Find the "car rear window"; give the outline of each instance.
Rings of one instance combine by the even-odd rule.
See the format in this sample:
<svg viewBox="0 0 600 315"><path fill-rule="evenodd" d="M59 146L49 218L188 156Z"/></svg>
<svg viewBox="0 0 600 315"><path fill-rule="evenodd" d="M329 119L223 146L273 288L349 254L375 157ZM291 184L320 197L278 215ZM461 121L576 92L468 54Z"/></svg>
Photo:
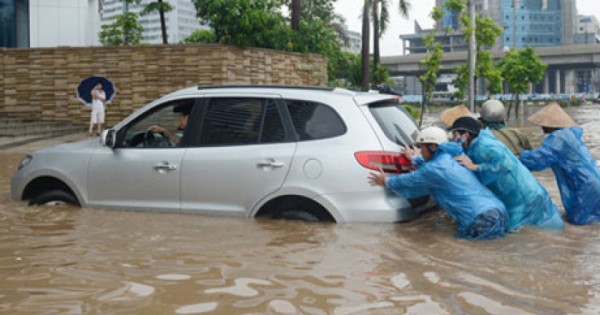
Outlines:
<svg viewBox="0 0 600 315"><path fill-rule="evenodd" d="M418 129L417 125L411 116L403 106L394 101L384 101L375 103L369 105L369 109L378 124L382 129L387 138L400 145L406 145L414 143L414 136L418 133Z"/></svg>
<svg viewBox="0 0 600 315"><path fill-rule="evenodd" d="M326 105L314 102L295 100L285 100L296 133L299 141L314 140L336 137L346 133L346 126L338 114L330 107Z"/></svg>

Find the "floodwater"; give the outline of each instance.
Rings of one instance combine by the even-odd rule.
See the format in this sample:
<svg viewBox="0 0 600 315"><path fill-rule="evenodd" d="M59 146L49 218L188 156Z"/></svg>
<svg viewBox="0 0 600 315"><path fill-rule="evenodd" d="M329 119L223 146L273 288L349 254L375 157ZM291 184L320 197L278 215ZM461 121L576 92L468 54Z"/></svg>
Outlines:
<svg viewBox="0 0 600 315"><path fill-rule="evenodd" d="M111 211L67 207L29 207L9 200L9 178L24 153L12 151L0 153L0 313L11 314L372 314L600 314L600 225L580 226L566 225L564 231L554 232L525 228L502 239L490 241L470 241L455 239L453 226L442 212L431 213L413 222L402 224L316 224L193 215ZM585 130L585 139L596 159L600 158L600 104L569 110ZM552 174L546 171L538 177L559 205L560 199ZM523 127L538 142L542 133L536 128Z"/></svg>

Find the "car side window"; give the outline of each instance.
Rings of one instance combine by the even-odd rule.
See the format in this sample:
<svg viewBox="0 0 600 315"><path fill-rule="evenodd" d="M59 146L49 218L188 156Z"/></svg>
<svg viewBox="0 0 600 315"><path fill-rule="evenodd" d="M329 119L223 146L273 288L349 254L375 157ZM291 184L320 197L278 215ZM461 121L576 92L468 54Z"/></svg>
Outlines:
<svg viewBox="0 0 600 315"><path fill-rule="evenodd" d="M271 99L251 98L211 98L207 106L201 136L200 145L205 146L238 145L246 145L262 143L270 143L283 142L285 139L285 133L282 121L275 101Z"/></svg>
<svg viewBox="0 0 600 315"><path fill-rule="evenodd" d="M126 127L122 142L122 147L133 148L162 148L177 147L181 141L185 129L195 100L193 99L185 99L171 102L167 104L157 107L136 120Z"/></svg>
<svg viewBox="0 0 600 315"><path fill-rule="evenodd" d="M345 134L347 130L345 124L335 110L326 105L314 102L295 100L286 100L286 104L296 133L299 141L314 140L336 137Z"/></svg>

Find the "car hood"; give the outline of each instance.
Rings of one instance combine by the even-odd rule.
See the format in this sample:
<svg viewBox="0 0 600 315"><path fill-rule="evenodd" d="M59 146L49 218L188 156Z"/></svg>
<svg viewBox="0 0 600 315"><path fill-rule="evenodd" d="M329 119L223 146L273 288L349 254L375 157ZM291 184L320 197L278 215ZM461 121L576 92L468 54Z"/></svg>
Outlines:
<svg viewBox="0 0 600 315"><path fill-rule="evenodd" d="M82 152L91 153L92 151L101 147L100 142L96 139L91 140L85 140L77 142L69 143L62 144L43 149L35 152L34 154L52 153L59 152Z"/></svg>

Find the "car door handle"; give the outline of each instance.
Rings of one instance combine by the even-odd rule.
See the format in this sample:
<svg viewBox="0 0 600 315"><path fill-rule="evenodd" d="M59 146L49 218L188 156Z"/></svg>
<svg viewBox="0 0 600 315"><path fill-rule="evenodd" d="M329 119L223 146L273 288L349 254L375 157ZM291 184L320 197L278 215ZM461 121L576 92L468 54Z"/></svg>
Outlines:
<svg viewBox="0 0 600 315"><path fill-rule="evenodd" d="M155 165L154 168L155 170L162 171L172 171L177 169L177 165L171 164L170 163L165 161Z"/></svg>
<svg viewBox="0 0 600 315"><path fill-rule="evenodd" d="M265 167L280 168L284 166L284 163L279 161L276 161L272 159L264 161L262 161L257 163L257 166L261 167Z"/></svg>

